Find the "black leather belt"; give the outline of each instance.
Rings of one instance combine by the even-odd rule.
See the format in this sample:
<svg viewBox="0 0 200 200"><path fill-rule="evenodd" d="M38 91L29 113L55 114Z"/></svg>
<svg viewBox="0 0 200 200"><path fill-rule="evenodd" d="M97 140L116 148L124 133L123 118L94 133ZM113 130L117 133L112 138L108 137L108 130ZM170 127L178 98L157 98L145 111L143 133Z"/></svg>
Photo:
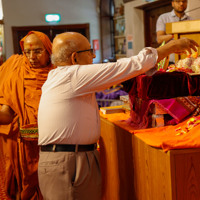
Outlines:
<svg viewBox="0 0 200 200"><path fill-rule="evenodd" d="M97 144L83 145L79 145L63 144L49 144L51 145L46 145L40 146L40 150L42 151L49 152L76 152L91 151L95 150L97 148Z"/></svg>

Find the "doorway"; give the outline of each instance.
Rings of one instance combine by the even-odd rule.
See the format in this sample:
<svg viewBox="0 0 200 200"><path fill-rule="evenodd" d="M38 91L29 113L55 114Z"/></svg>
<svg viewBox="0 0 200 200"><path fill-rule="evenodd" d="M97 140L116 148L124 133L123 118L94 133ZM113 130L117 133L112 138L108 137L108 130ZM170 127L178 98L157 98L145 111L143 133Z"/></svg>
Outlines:
<svg viewBox="0 0 200 200"><path fill-rule="evenodd" d="M88 23L86 24L76 24L66 25L48 26L30 26L16 27L12 27L13 40L14 48L14 53L17 54L22 54L19 42L28 32L32 30L37 31L43 32L44 33L48 36L51 41L53 41L53 38L58 34L68 31L74 32L78 32L82 34L90 41L89 25Z"/></svg>
<svg viewBox="0 0 200 200"><path fill-rule="evenodd" d="M115 4L114 6L114 0L101 0L100 3L100 17L101 43L101 47L102 60L103 62L112 61L115 59L115 51L114 32L114 25L113 20Z"/></svg>
<svg viewBox="0 0 200 200"><path fill-rule="evenodd" d="M145 41L145 46L150 46L156 48L158 47L158 44L156 38L156 23L159 16L164 13L172 11L171 0L166 0L164 1L156 2L151 4L147 7L143 7L144 13L144 23Z"/></svg>

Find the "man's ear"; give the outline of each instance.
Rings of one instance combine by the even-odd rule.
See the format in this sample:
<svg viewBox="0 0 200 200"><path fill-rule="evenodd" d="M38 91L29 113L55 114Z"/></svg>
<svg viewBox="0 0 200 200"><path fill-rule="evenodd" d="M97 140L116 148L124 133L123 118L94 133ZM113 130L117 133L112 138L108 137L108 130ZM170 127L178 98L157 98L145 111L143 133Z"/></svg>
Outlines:
<svg viewBox="0 0 200 200"><path fill-rule="evenodd" d="M75 52L73 52L71 56L71 60L73 65L77 64L77 60L76 59L77 53Z"/></svg>

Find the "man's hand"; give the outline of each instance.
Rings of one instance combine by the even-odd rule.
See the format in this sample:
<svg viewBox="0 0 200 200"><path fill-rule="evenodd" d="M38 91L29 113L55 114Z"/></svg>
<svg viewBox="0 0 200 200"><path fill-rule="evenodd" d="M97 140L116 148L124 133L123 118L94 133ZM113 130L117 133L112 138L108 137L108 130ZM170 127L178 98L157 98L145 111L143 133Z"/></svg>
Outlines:
<svg viewBox="0 0 200 200"><path fill-rule="evenodd" d="M9 124L13 121L14 115L14 111L7 105L2 105L0 112L0 125L5 125Z"/></svg>
<svg viewBox="0 0 200 200"><path fill-rule="evenodd" d="M182 38L177 40L172 40L163 46L162 46L158 48L157 47L158 57L157 63L158 62L167 56L172 53L182 54L186 54L188 52L190 54L192 54L192 50L195 51L197 51L199 46L194 40L186 38Z"/></svg>
<svg viewBox="0 0 200 200"><path fill-rule="evenodd" d="M171 42L173 46L173 42L175 47L174 49L174 53L181 54L187 54L187 52L190 54L192 54L192 48L195 51L199 50L196 48L200 46L194 41L194 40L186 38L182 38L178 40L171 41Z"/></svg>

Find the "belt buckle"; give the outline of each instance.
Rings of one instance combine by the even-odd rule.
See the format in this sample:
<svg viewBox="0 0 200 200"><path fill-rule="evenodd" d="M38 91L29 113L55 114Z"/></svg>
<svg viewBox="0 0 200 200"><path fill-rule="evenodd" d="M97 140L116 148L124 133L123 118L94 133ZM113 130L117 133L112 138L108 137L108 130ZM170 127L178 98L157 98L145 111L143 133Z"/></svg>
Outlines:
<svg viewBox="0 0 200 200"><path fill-rule="evenodd" d="M79 152L78 151L78 144L76 144L75 147L75 153Z"/></svg>
<svg viewBox="0 0 200 200"><path fill-rule="evenodd" d="M56 144L53 144L53 146L52 151L55 152L56 150Z"/></svg>

